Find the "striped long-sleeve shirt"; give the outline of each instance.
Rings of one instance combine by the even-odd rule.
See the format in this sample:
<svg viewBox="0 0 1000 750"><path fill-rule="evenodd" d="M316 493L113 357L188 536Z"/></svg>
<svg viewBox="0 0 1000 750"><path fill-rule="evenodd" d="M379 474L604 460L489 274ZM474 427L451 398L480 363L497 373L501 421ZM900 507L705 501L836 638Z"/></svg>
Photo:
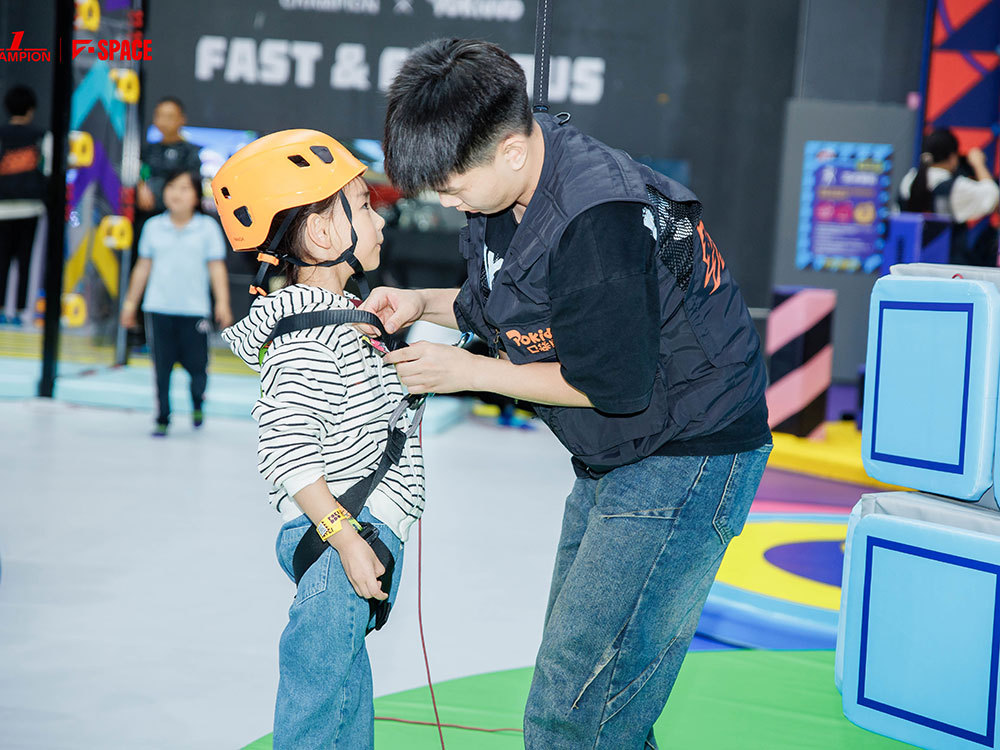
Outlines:
<svg viewBox="0 0 1000 750"><path fill-rule="evenodd" d="M258 466L261 473L272 485L270 501L286 522L302 514L293 494L323 476L335 497L374 471L386 447L389 416L406 393L396 374L365 341L353 325L330 326L285 334L273 341L260 365L258 352L279 319L295 313L353 307L352 299L315 286L293 285L255 301L247 317L222 333L232 350L260 374L262 395L251 411L259 426ZM370 512L405 541L411 524L419 517L424 505L424 470L418 435L408 441L401 461L391 469L366 502Z"/></svg>

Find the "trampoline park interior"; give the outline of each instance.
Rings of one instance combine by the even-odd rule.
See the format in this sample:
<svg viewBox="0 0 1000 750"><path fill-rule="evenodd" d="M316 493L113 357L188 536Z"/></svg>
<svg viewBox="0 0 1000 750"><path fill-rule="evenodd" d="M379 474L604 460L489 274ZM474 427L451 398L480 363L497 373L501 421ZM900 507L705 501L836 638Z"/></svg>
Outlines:
<svg viewBox="0 0 1000 750"><path fill-rule="evenodd" d="M751 307L769 366L768 403L775 447L744 529L729 547L673 693L655 728L660 747L689 749L1000 748L1000 511L992 488L1000 474L1000 269L949 266L935 217L891 212L899 180L919 157L921 135L934 127L952 127L964 149L982 148L995 175L1000 117L1000 0L638 0L553 2L551 100L582 128L692 187L705 202L715 238ZM439 36L488 37L532 63L536 3L370 0L366 2L63 0L1 6L0 47L23 30L22 48L52 50L50 62L4 62L0 87L27 82L39 93L39 122L63 123L67 186L64 227L40 222L30 268L31 316L0 326L0 743L7 750L206 748L269 748L280 634L295 589L273 560L276 519L255 466L256 430L249 413L260 383L213 333L204 428L192 429L186 372L173 375L174 420L167 439L150 439L154 396L148 350L116 325L123 275L133 244L131 217L139 144L149 138L152 105L168 93L185 100L189 140L202 144L203 175L256 135L287 127L314 127L342 137L366 164L393 244L375 281L405 286L453 286L463 278L454 238L463 221L430 202L400 200L380 172L383 83L407 48ZM428 510L407 545L401 589L388 627L370 636L378 750L517 748L565 498L573 478L568 453L538 420L511 404L439 395L429 401L423 427ZM832 166L841 185L870 186L871 217L855 207L836 244L816 203ZM69 55L68 40L136 38L152 41L150 62ZM317 45L249 75L232 51L270 39ZM246 314L247 265L229 253L234 313ZM451 332L417 323L408 338L447 341ZM513 536L497 526L497 508L525 521ZM61 292L61 311L44 304Z"/></svg>

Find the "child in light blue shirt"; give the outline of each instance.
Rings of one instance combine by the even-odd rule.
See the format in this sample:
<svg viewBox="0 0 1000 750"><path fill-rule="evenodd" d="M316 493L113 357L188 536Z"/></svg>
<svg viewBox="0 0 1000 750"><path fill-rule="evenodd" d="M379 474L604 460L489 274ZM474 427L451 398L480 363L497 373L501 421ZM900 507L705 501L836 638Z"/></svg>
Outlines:
<svg viewBox="0 0 1000 750"><path fill-rule="evenodd" d="M167 211L148 220L143 227L138 250L139 255L122 308L121 323L128 328L136 326L140 298L145 315L156 376L158 411L154 436L166 436L170 417L169 391L170 375L175 363L179 362L190 373L194 427L200 427L203 421L203 401L207 380L208 334L212 310L209 289L215 297L214 318L220 329L232 323L227 276L224 261L226 246L221 229L216 221L197 210L200 204L200 181L193 173L180 171L170 175L164 184L163 198Z"/></svg>

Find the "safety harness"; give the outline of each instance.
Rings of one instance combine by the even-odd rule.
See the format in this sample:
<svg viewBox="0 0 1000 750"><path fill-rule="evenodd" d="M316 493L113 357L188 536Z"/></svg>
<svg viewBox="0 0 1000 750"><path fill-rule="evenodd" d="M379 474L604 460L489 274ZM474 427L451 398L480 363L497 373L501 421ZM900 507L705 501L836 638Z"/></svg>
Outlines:
<svg viewBox="0 0 1000 750"><path fill-rule="evenodd" d="M356 483L337 497L337 501L356 519L372 493L393 466L399 463L402 458L406 443L419 429L427 396L411 394L402 399L390 416L386 448L374 472ZM262 364L270 343L278 337L293 332L318 328L362 323L376 327L382 333L382 341L392 349L391 341L379 318L373 313L356 309L339 309L297 313L282 318L276 325L261 348L259 357ZM293 575L297 586L308 570L331 546L309 530L302 537L293 554ZM386 571L378 579L384 593L390 594L395 563L394 557L379 536L377 526L367 522L361 522L360 536L369 544ZM380 629L387 621L391 608L389 600L369 599L370 618L375 624L366 633ZM402 430L398 425L408 410L415 412L409 426Z"/></svg>

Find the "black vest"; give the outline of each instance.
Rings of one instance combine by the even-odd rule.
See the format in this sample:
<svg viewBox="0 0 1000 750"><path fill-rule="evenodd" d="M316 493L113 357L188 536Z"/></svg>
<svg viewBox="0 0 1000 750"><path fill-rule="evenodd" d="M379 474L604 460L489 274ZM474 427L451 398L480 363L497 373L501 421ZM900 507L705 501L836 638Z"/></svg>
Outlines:
<svg viewBox="0 0 1000 750"><path fill-rule="evenodd" d="M949 263L953 264L992 267L997 265L997 232L987 218L978 221L971 229L968 223L953 222L951 228L951 236L949 254ZM935 213L946 216L951 215L951 195L957 178L953 176L937 185L932 191Z"/></svg>
<svg viewBox="0 0 1000 750"><path fill-rule="evenodd" d="M536 411L571 452L593 470L604 471L648 457L667 441L699 437L717 432L748 411L763 395L766 378L757 335L742 297L719 252L701 222L701 204L688 189L548 115L536 116L545 140L544 164L538 185L513 238L486 302L480 290L486 218L473 214L460 235L460 249L467 261L468 277L455 302L458 325L483 337L494 352L503 347L514 364L558 360L559 342L552 339L548 280L549 256L557 247L565 229L579 214L596 205L614 201L637 202L648 206L656 217L659 240L659 282L661 319L660 356L650 404L634 415L610 415L591 408L535 406ZM615 341L594 341L614 356Z"/></svg>
<svg viewBox="0 0 1000 750"><path fill-rule="evenodd" d="M0 200L44 200L46 196L46 181L43 170L41 145L45 135L45 130L28 125L9 125L0 125Z"/></svg>

